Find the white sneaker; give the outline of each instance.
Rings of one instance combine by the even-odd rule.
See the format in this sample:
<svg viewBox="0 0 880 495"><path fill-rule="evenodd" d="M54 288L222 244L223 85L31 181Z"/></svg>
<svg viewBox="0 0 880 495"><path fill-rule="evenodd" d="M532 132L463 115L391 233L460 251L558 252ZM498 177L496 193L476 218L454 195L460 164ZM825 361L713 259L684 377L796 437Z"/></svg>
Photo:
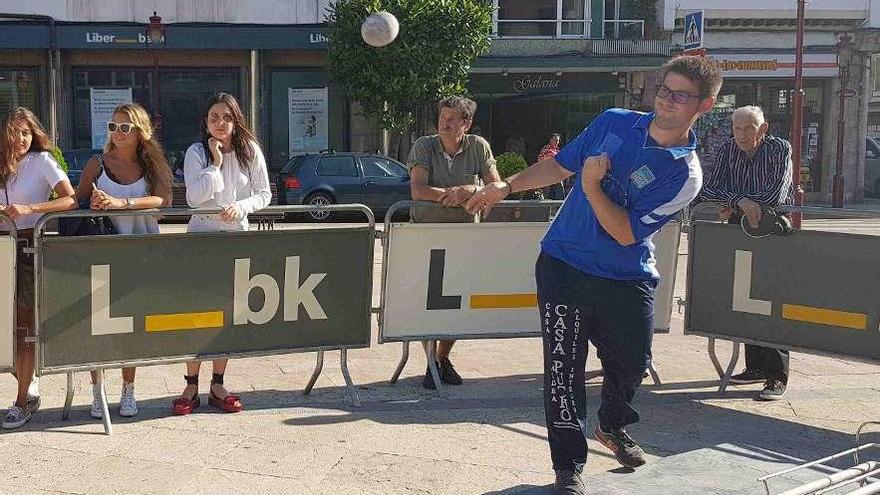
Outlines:
<svg viewBox="0 0 880 495"><path fill-rule="evenodd" d="M30 409L26 406L23 408L13 404L9 409L2 423L2 429L15 429L27 423L32 417Z"/></svg>
<svg viewBox="0 0 880 495"><path fill-rule="evenodd" d="M93 401L92 406L90 412L90 417L97 419L102 419L103 415L102 406L100 396L100 389L98 384L92 384L93 394Z"/></svg>
<svg viewBox="0 0 880 495"><path fill-rule="evenodd" d="M34 375L28 389L27 395L29 400L32 398L39 397L40 395L39 390L39 386L40 378Z"/></svg>
<svg viewBox="0 0 880 495"><path fill-rule="evenodd" d="M120 400L119 414L124 417L130 417L138 415L138 409L134 394L134 383L124 383Z"/></svg>

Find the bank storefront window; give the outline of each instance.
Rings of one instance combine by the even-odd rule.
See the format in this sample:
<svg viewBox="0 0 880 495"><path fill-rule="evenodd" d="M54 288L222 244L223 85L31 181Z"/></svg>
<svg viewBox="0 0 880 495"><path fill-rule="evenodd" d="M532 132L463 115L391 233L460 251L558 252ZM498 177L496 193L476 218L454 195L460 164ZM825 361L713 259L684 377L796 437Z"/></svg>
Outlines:
<svg viewBox="0 0 880 495"><path fill-rule="evenodd" d="M231 93L241 101L239 68L200 69L182 68L160 68L158 104L162 118L162 128L159 134L172 168L182 161L186 148L198 138L199 123L205 104L210 96L219 91ZM130 68L92 69L78 68L73 71L74 99L73 148L90 148L92 144L92 124L91 89L131 89L132 100L142 105L153 118L156 105L154 87L154 71L149 68ZM106 132L103 128L95 132Z"/></svg>
<svg viewBox="0 0 880 495"><path fill-rule="evenodd" d="M10 109L21 106L26 107L34 111L36 115L40 116L40 110L38 100L38 74L37 69L0 69L0 116L4 116Z"/></svg>

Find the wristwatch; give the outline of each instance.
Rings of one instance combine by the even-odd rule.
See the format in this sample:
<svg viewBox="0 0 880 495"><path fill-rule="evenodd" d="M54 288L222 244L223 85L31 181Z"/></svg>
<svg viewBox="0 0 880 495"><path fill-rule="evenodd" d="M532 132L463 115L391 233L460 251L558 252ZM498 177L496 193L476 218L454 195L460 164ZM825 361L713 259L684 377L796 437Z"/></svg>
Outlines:
<svg viewBox="0 0 880 495"><path fill-rule="evenodd" d="M134 206L134 198L127 198L125 199L126 205L126 209L132 209Z"/></svg>

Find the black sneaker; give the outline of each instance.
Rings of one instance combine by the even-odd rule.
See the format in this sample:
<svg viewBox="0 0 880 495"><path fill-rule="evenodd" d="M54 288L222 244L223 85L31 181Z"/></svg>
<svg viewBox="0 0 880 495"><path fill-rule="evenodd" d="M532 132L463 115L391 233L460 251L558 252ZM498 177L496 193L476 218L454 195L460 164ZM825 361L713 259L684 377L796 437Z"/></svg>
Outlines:
<svg viewBox="0 0 880 495"><path fill-rule="evenodd" d="M442 383L452 385L461 385L463 382L462 378L456 371L448 358L442 358L439 363L439 372Z"/></svg>
<svg viewBox="0 0 880 495"><path fill-rule="evenodd" d="M554 485L555 491L557 495L582 495L586 494L586 487L580 471L576 470L556 470L556 479Z"/></svg>
<svg viewBox="0 0 880 495"><path fill-rule="evenodd" d="M435 390L436 388L433 378L431 374L430 367L426 367L426 372L422 384L425 389ZM437 363L438 371L441 364Z"/></svg>
<svg viewBox="0 0 880 495"><path fill-rule="evenodd" d="M597 425L594 435L597 440L614 453L619 463L625 467L634 468L645 464L644 452L640 446L633 440L623 428L608 432L603 430L600 425Z"/></svg>
<svg viewBox="0 0 880 495"><path fill-rule="evenodd" d="M760 370L747 369L740 373L730 377L730 384L749 384L758 383L768 380L764 372Z"/></svg>
<svg viewBox="0 0 880 495"><path fill-rule="evenodd" d="M786 390L786 383L778 379L768 379L765 383L764 388L758 396L758 400L769 401L782 400Z"/></svg>

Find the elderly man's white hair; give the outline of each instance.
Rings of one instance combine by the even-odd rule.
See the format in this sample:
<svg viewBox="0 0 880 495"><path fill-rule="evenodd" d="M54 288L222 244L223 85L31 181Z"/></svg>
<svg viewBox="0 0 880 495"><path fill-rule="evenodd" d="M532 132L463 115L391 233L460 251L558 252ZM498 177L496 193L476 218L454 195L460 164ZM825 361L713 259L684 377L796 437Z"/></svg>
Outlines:
<svg viewBox="0 0 880 495"><path fill-rule="evenodd" d="M760 107L750 105L737 108L732 115L732 121L736 121L740 117L745 117L749 119L758 127L765 123L764 113Z"/></svg>

